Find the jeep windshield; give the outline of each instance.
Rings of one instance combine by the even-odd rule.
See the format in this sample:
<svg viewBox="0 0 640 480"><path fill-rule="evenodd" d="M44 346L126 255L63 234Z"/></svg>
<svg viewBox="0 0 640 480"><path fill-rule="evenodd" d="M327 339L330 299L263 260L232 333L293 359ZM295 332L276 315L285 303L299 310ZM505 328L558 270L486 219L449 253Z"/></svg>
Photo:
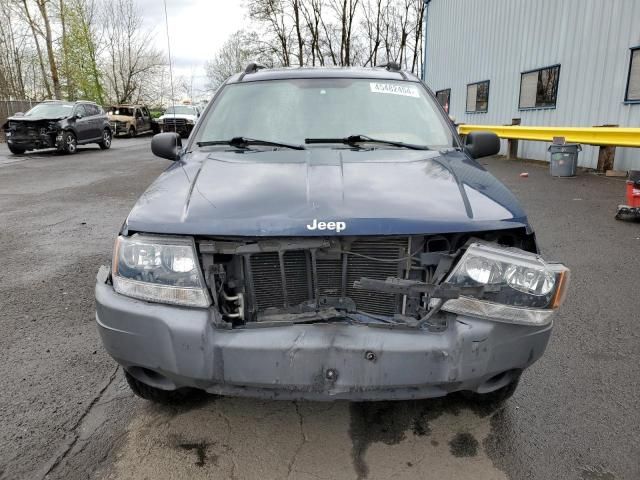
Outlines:
<svg viewBox="0 0 640 480"><path fill-rule="evenodd" d="M59 118L71 115L73 108L73 104L55 103L43 103L33 107L23 116L28 117Z"/></svg>
<svg viewBox="0 0 640 480"><path fill-rule="evenodd" d="M455 146L453 133L439 109L424 87L418 82L365 79L314 78L277 80L229 84L224 87L202 121L193 142L204 146L211 142L238 137L252 138L303 146L306 139L327 139L322 142L315 142L314 148L353 148L352 143L340 141L351 136L369 137L372 143L358 142L358 147L387 148L403 148L402 144L417 147L437 149ZM396 142L397 146L385 142Z"/></svg>

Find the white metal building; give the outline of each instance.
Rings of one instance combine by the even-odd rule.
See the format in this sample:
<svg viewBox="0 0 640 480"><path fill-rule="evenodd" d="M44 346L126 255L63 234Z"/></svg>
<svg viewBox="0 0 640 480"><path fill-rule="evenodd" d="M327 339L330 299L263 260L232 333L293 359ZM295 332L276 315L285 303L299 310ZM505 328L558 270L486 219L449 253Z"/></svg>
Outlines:
<svg viewBox="0 0 640 480"><path fill-rule="evenodd" d="M608 124L624 127L640 127L640 0L427 0L426 81L457 122L471 124L510 124L518 117L523 125L588 127ZM640 149L617 148L615 158L615 169L640 169ZM520 142L518 155L523 158L548 159L547 142ZM579 165L593 168L597 167L598 147L584 146Z"/></svg>

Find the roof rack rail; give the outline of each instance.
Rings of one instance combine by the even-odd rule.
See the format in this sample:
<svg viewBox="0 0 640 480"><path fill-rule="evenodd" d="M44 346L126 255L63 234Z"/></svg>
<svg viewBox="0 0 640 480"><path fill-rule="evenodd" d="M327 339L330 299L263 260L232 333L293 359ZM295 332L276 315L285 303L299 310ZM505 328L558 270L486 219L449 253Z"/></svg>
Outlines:
<svg viewBox="0 0 640 480"><path fill-rule="evenodd" d="M396 63L398 62L389 61L389 62L379 65L375 65L376 68L384 68L388 71L398 72L404 78L402 79L407 79L406 75L404 73L401 68L400 64Z"/></svg>
<svg viewBox="0 0 640 480"><path fill-rule="evenodd" d="M258 70L266 68L264 65L259 64L255 62L250 62L246 67L244 71L240 74L239 81L241 81L244 77L245 75L257 72Z"/></svg>

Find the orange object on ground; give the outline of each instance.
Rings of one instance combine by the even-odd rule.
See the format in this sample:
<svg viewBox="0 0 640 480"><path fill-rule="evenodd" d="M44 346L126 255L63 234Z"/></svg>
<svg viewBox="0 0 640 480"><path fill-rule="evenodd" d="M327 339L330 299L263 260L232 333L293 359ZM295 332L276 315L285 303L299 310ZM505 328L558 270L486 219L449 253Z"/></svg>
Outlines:
<svg viewBox="0 0 640 480"><path fill-rule="evenodd" d="M615 218L619 220L640 221L640 170L632 171L629 172L629 177L626 183L626 205L618 205L617 212Z"/></svg>
<svg viewBox="0 0 640 480"><path fill-rule="evenodd" d="M634 208L640 207L640 171L631 171L629 177L627 181L626 198L626 202L627 206Z"/></svg>

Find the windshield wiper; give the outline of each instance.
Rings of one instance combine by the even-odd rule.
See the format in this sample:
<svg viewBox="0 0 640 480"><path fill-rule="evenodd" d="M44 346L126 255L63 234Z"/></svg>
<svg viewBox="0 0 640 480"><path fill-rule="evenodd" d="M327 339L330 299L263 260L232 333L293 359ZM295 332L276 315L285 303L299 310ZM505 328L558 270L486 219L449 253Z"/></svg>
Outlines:
<svg viewBox="0 0 640 480"><path fill-rule="evenodd" d="M246 149L251 145L280 147L298 150L305 150L305 146L300 145L263 140L244 137L234 137L229 140L220 140L196 142L199 147L217 145L227 145L238 148Z"/></svg>
<svg viewBox="0 0 640 480"><path fill-rule="evenodd" d="M418 150L429 150L429 147L422 145L411 144L403 142L372 138L365 135L355 134L357 135L352 135L342 138L309 138L305 139L305 144L317 144L340 143L354 146L360 143L375 143L394 146L404 148Z"/></svg>

